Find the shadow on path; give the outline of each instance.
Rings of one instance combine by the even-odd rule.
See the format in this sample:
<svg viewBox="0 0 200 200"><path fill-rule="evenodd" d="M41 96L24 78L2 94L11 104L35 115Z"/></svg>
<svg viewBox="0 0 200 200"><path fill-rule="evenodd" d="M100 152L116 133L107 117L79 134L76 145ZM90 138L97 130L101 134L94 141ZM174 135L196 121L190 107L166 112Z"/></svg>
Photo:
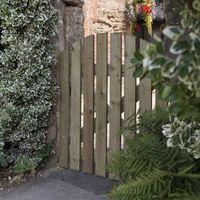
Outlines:
<svg viewBox="0 0 200 200"><path fill-rule="evenodd" d="M40 174L40 177L39 177L19 186L0 192L0 200L106 200L106 195L112 188L117 182L99 177L93 176L78 172L71 171L60 169L52 169L54 170L49 170Z"/></svg>

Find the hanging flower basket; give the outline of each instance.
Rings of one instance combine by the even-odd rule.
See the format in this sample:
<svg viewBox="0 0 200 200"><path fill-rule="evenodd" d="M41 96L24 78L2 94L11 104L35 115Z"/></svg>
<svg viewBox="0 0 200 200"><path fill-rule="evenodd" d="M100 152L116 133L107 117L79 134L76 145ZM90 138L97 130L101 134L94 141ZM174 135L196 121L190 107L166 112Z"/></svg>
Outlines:
<svg viewBox="0 0 200 200"><path fill-rule="evenodd" d="M126 7L126 12L128 23L129 23L131 28L131 32L135 34L135 32L140 32L141 28L139 24L137 23L138 19L143 19L147 28L149 34L152 35L153 31L153 22L156 17L158 12L159 13L159 18L163 18L163 15L160 16L160 11L162 8L162 1L160 0L127 0ZM160 9L159 12L158 11L158 7Z"/></svg>

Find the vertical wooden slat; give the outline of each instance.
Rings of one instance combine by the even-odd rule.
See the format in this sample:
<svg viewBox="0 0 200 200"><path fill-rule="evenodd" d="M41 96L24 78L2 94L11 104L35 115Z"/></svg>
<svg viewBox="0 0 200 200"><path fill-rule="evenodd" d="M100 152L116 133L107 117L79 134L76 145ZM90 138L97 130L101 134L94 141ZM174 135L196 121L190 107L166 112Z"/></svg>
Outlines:
<svg viewBox="0 0 200 200"><path fill-rule="evenodd" d="M96 100L96 161L95 174L101 176L105 176L106 159L107 143L107 76L108 46L108 37L107 33L103 33L105 34L99 34L97 37L97 60L96 77L97 81Z"/></svg>
<svg viewBox="0 0 200 200"><path fill-rule="evenodd" d="M80 149L80 145L81 125L81 41L77 41L79 42L74 43L72 47L71 54L71 104L70 131L70 169L79 171L80 169L80 153L81 153Z"/></svg>
<svg viewBox="0 0 200 200"><path fill-rule="evenodd" d="M134 125L136 121L136 79L137 78L133 77L134 67L132 67L131 60L133 57L135 50L136 44L135 37L134 37L130 35L125 35L125 75L125 87L124 106L124 118L125 122L131 117L133 117L134 121ZM133 134L135 133L130 133ZM131 137L132 139L132 136Z"/></svg>
<svg viewBox="0 0 200 200"><path fill-rule="evenodd" d="M121 88L122 62L121 64L122 58L122 38L120 33L115 33L111 34L111 46L110 59L111 57L110 64L110 140L109 151L110 155L109 156L109 162L113 161L112 160L112 153L118 151L116 150L120 150L120 142L121 144L120 138L119 131L121 124Z"/></svg>
<svg viewBox="0 0 200 200"><path fill-rule="evenodd" d="M142 115L145 111L149 111L152 110L152 96L151 81L150 79L145 77L145 78L140 81L139 92L140 109L140 115ZM142 51L146 48L149 43L141 39L140 42L140 51Z"/></svg>
<svg viewBox="0 0 200 200"><path fill-rule="evenodd" d="M158 91L156 91L156 107L159 107L165 109L168 107L168 103L165 101L161 100L160 96L159 95Z"/></svg>
<svg viewBox="0 0 200 200"><path fill-rule="evenodd" d="M84 119L83 140L83 172L92 174L93 172L94 158L94 36L90 36L84 39L83 67L83 73L84 79L83 83L84 101Z"/></svg>
<svg viewBox="0 0 200 200"><path fill-rule="evenodd" d="M70 71L69 54L69 47L67 46L60 56L60 124L59 143L58 147L59 149L59 166L61 167L68 168L69 166L69 116L70 110L69 112L70 94L70 86L69 82L70 80L69 75Z"/></svg>

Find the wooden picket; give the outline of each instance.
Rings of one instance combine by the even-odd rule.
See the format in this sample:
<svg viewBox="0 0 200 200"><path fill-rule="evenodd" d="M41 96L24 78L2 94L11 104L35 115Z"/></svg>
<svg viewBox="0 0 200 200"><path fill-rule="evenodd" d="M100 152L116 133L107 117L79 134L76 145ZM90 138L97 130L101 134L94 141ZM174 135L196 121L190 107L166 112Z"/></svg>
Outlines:
<svg viewBox="0 0 200 200"><path fill-rule="evenodd" d="M136 42L135 37L132 37L132 35L126 35L125 38L125 60L124 75L125 81L124 85L125 89L124 102L124 121L126 121L132 117L134 115L135 115L133 118L133 126L136 122L136 117L135 119L136 113L136 79L133 75L135 69L136 68L132 67L131 60L133 56L136 49ZM130 136L128 136L132 138L135 133L132 132Z"/></svg>
<svg viewBox="0 0 200 200"><path fill-rule="evenodd" d="M139 107L140 111L140 115L142 115L144 112L149 111L152 109L152 95L151 80L149 78L145 77L144 79L140 80L139 91L139 97L140 109ZM144 50L146 48L149 43L141 39L139 44L140 46L140 51Z"/></svg>
<svg viewBox="0 0 200 200"><path fill-rule="evenodd" d="M142 51L149 43L141 39L137 40L134 36L118 33L113 33L109 35L105 32L96 36L90 36L73 44L70 48L66 47L64 51L60 56L60 120L58 152L59 156L59 166L70 169L106 177L107 175L106 165L112 162L112 153L126 146L126 138L122 141L119 131L123 124L131 117L133 117L133 123L136 123L137 110L139 109L139 115L152 109L152 105L155 101L156 106L166 107L168 104L160 100L157 93L152 96L151 79L145 78L138 82L132 75L135 69L134 65L131 69L131 60L136 49ZM110 174L109 177L114 178Z"/></svg>
<svg viewBox="0 0 200 200"><path fill-rule="evenodd" d="M121 98L122 68L122 35L119 33L113 33L112 35L111 33L110 50L110 120L109 149L109 163L111 163L113 159L113 153L120 150L121 138L119 132L121 125Z"/></svg>
<svg viewBox="0 0 200 200"><path fill-rule="evenodd" d="M106 166L107 159L106 155L107 151L107 74L108 66L107 68L108 56L108 36L105 32L105 34L101 34L97 36L97 57L96 78L96 159L96 165L95 169L96 175L103 176L107 175L106 174L105 166Z"/></svg>
<svg viewBox="0 0 200 200"><path fill-rule="evenodd" d="M60 118L59 140L59 152L58 150L59 156L59 164L61 167L68 168L69 166L69 113L70 93L70 65L69 58L70 60L69 53L69 47L67 46L60 56L59 62L60 70Z"/></svg>
<svg viewBox="0 0 200 200"><path fill-rule="evenodd" d="M80 165L81 155L80 157L81 147L81 41L77 41L79 42L74 43L72 47L71 54L71 96L70 115L71 113L70 122L70 167L71 169L79 171L80 169Z"/></svg>
<svg viewBox="0 0 200 200"><path fill-rule="evenodd" d="M84 43L83 50L84 50L83 57L83 85L84 105L84 119L83 140L83 172L89 173L91 174L93 173L94 157L94 36L90 36L84 39Z"/></svg>

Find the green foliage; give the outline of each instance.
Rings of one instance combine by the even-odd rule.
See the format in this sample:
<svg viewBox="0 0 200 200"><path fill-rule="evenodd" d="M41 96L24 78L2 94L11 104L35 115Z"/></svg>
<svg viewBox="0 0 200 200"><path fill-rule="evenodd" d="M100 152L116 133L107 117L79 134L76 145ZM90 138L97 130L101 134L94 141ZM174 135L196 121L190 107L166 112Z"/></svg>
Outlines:
<svg viewBox="0 0 200 200"><path fill-rule="evenodd" d="M171 132L168 135L168 144L170 144L173 139L173 146L178 146L185 149L189 152L193 154L196 158L200 157L200 102L200 20L199 22L200 14L200 0L192 0L192 8L187 7L182 14L181 27L167 27L164 31L165 36L172 40L172 44L170 48L171 57L168 57L163 44L159 39L153 44L148 46L146 50L142 53L136 53L132 63L136 66L135 76L141 77L148 76L151 78L154 87L158 90L161 95L162 99L170 102L170 106L169 109L172 115L172 119L169 125L164 127L164 132ZM184 123L184 127L180 126Z"/></svg>
<svg viewBox="0 0 200 200"><path fill-rule="evenodd" d="M172 200L183 199L192 200L200 198L200 160L196 160L184 150L176 148L168 148L166 145L166 139L163 135L160 129L152 129L152 124L161 128L163 124L168 123L166 120L170 118L167 112L159 110L144 114L140 119L140 133L135 136L133 140L129 140L127 144L127 148L124 150L115 154L115 158L110 167L110 171L118 176L120 176L122 180L122 184L114 188L110 195L110 199L117 200L168 200L168 199Z"/></svg>
<svg viewBox="0 0 200 200"><path fill-rule="evenodd" d="M13 167L14 172L17 173L24 173L28 171L32 171L33 172L37 169L38 165L38 163L40 163L45 160L48 159L49 155L53 154L52 153L52 148L54 147L50 144L47 144L47 145L43 147L44 148L40 150L35 157L31 157L31 158L26 156L26 155L21 156L14 166Z"/></svg>
<svg viewBox="0 0 200 200"><path fill-rule="evenodd" d="M28 171L34 171L36 167L36 163L40 162L39 161L33 158L31 160L29 157L25 156L21 156L19 160L17 162L13 167L14 172L16 173L20 173L20 174L24 173Z"/></svg>
<svg viewBox="0 0 200 200"><path fill-rule="evenodd" d="M123 134L128 134L136 132L136 133L141 132L149 132L156 133L154 132L160 133L162 132L162 128L163 124L165 124L169 123L169 112L167 111L165 111L161 108L157 107L154 111L151 112L147 112L143 115L139 117L138 117L137 121L141 122L139 124L135 124L135 117L134 115L130 117L126 122L125 120L125 126L121 128L121 131L119 131Z"/></svg>
<svg viewBox="0 0 200 200"><path fill-rule="evenodd" d="M190 121L184 122L186 121L181 121L177 118L174 118L173 122L172 122L169 124L163 125L163 134L168 138L167 142L167 146L170 147L178 147L182 149L186 149L189 153L193 154L195 158L199 159L200 157L200 139L199 141L200 135L200 125L199 121Z"/></svg>
<svg viewBox="0 0 200 200"><path fill-rule="evenodd" d="M0 161L0 166L3 167L7 167L8 163L7 165L7 162L2 153L1 152Z"/></svg>
<svg viewBox="0 0 200 200"><path fill-rule="evenodd" d="M200 18L200 11L197 6L195 11L191 12L188 8L183 13L182 27L167 27L164 31L165 35L172 40L172 45L169 51L176 56L176 59L172 59L166 56L166 54L163 43L159 40L154 44L148 46L144 53L137 53L133 62L138 66L135 75L140 76L144 76L148 74L151 78L154 86L159 89L163 99L171 102L170 108L172 112L180 117L184 118L196 114L200 114L200 44L200 23L198 19ZM194 4L198 2L195 0Z"/></svg>
<svg viewBox="0 0 200 200"><path fill-rule="evenodd" d="M34 0L30 1L26 0L14 0L16 1L1 0L0 13L0 19L2 30L1 44L4 46L4 50L0 51L0 159L0 168L5 166L5 162L9 166L14 166L14 171L23 172L35 168L40 164L44 157L39 154L46 146L46 135L49 122L49 117L54 101L55 84L51 75L51 71L50 67L54 64L54 47L51 40L56 36L56 28L58 21L57 12L51 4L51 0Z"/></svg>
<svg viewBox="0 0 200 200"><path fill-rule="evenodd" d="M169 121L169 112L164 110L160 108L156 108L155 110L151 112L147 112L143 115L139 117L139 119L140 123L137 125L136 129L139 129L141 133L142 132L157 133L161 133L162 129L162 125L168 123Z"/></svg>

